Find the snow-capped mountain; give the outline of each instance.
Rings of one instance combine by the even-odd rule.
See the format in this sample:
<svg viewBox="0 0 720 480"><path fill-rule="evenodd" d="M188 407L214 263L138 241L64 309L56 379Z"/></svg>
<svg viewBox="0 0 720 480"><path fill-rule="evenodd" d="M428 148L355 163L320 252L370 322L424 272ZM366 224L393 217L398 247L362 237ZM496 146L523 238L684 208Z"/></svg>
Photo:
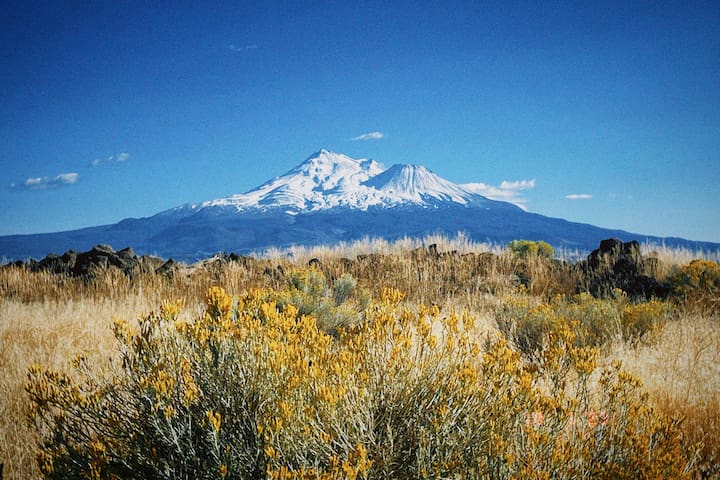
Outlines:
<svg viewBox="0 0 720 480"><path fill-rule="evenodd" d="M254 209L268 210L278 208L295 213L321 210L338 207L365 208L370 205L377 204L379 200L374 190L363 186L364 182L384 171L384 166L372 160L362 159L357 160L341 154L322 150L312 155L299 165L283 175L269 181L260 186L245 193L206 202L199 205L198 209L217 207L231 207L239 212Z"/></svg>
<svg viewBox="0 0 720 480"><path fill-rule="evenodd" d="M486 200L472 191L444 179L422 166L397 164L388 169L378 162L368 159L354 159L348 156L323 149L313 154L298 166L248 192L184 207L190 210L198 212L219 207L240 212L255 210L267 211L277 209L292 214L312 212L342 207L363 210L373 207L390 207L406 204L433 206L438 202L451 201L462 205Z"/></svg>
<svg viewBox="0 0 720 480"><path fill-rule="evenodd" d="M147 218L126 219L115 224L57 233L0 237L0 257L8 260L45 257L49 252L61 253L67 250L88 250L95 244L109 244L118 249L130 245L139 253L190 261L209 256L220 251L243 253L262 251L270 247L327 244L370 237L382 237L390 240L405 237L421 237L437 233L452 235L463 232L472 240L504 243L514 239L545 240L553 245L591 251L604 238L650 240L695 248L720 249L720 245L679 239L664 239L570 222L527 212L516 205L487 198L479 194L475 184L456 184L419 165L394 165L388 168L373 160L351 158L343 154L320 150L291 170L247 192L196 204L182 205Z"/></svg>
<svg viewBox="0 0 720 480"><path fill-rule="evenodd" d="M418 204L432 204L436 202L452 202L464 205L472 203L484 202L485 198L470 191L461 186L446 180L422 166L396 164L387 170L366 181L363 185L375 189L390 200L389 204L396 204L404 202Z"/></svg>

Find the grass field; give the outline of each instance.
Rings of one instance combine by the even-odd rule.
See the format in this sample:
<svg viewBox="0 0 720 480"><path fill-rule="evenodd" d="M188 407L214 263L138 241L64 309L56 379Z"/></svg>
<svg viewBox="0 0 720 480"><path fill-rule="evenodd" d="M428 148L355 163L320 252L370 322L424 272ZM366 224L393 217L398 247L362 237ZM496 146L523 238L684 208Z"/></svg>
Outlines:
<svg viewBox="0 0 720 480"><path fill-rule="evenodd" d="M695 257L707 258L692 289L676 285L669 300L633 302L618 292L614 298L595 299L576 290L583 273L570 264L539 257L522 257L499 247L443 237L393 243L370 241L322 248L267 252L266 257L235 262L213 260L179 269L172 277L146 273L130 278L112 269L88 281L11 267L0 269L0 459L6 479L54 478L280 478L717 478L720 474L720 325L716 255L643 245L643 254L658 257L657 280L674 282ZM423 248L436 243L438 255Z"/></svg>

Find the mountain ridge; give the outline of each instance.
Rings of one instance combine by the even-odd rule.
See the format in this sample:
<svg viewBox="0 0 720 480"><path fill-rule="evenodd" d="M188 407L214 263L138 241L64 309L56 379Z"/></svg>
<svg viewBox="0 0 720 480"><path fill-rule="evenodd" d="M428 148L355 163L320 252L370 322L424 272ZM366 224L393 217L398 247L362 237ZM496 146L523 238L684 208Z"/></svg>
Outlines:
<svg viewBox="0 0 720 480"><path fill-rule="evenodd" d="M371 159L357 159L325 149L321 149L284 174L268 181L259 186L244 193L204 202L192 207L198 210L216 207L235 208L238 212L252 209L265 210L284 208L296 213L343 207L364 210L374 206L391 207L407 203L422 204L434 201L450 201L460 204L481 203L489 199L469 189L449 181L420 165L396 164L386 169L382 164Z"/></svg>
<svg viewBox="0 0 720 480"><path fill-rule="evenodd" d="M559 219L528 212L514 204L487 198L468 187L448 181L421 165L395 164L388 168L372 159L357 159L323 149L309 156L297 166L247 192L198 203L181 205L145 218L125 219L117 223L64 232L0 237L0 258L11 260L43 257L49 253L88 249L97 244L109 244L118 247L131 246L139 253L190 261L209 256L220 251L243 253L263 251L271 247L286 248L295 245L314 245L356 240L366 237L380 237L390 240L406 237L422 237L432 234L454 235L461 231L471 240L504 243L514 239L543 240L555 246L590 251L604 238L647 241L694 248L720 250L720 244L637 234Z"/></svg>

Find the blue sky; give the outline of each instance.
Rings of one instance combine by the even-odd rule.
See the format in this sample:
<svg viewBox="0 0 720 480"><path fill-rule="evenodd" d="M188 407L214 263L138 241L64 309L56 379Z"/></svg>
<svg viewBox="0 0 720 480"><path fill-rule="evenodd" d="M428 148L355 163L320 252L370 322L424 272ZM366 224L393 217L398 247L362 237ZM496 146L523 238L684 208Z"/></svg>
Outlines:
<svg viewBox="0 0 720 480"><path fill-rule="evenodd" d="M532 212L641 233L720 242L720 4L716 2L291 2L110 2L67 2L6 2L0 26L0 234L48 232L116 222L123 218L148 216L173 206L244 192L290 169L321 147L383 163L420 163L455 183L482 182L511 194Z"/></svg>

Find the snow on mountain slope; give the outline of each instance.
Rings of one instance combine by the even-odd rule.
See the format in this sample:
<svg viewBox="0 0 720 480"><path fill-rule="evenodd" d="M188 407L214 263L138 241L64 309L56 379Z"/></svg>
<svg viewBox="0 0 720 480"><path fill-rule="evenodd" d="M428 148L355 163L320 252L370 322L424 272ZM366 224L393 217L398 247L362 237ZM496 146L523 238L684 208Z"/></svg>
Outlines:
<svg viewBox="0 0 720 480"><path fill-rule="evenodd" d="M199 208L218 207L229 207L237 210L283 208L292 213L303 211L311 211L342 206L358 207L365 203L374 203L373 192L361 186L362 182L384 170L382 165L372 160L363 159L357 160L344 155L324 150L320 150L306 159L303 163L284 174L248 192L202 203Z"/></svg>
<svg viewBox="0 0 720 480"><path fill-rule="evenodd" d="M479 198L474 193L440 177L436 174L422 166L396 164L387 170L366 181L363 185L374 188L383 194L398 201L406 201L414 203L423 203L431 199L443 201L449 201L461 204L466 204Z"/></svg>
<svg viewBox="0 0 720 480"><path fill-rule="evenodd" d="M363 210L373 206L388 207L406 203L424 204L430 201L447 201L465 205L485 198L444 179L423 167L410 165L396 165L386 170L383 165L373 160L353 158L323 149L307 158L303 163L284 174L248 192L202 203L180 207L174 211L188 213L220 209L224 211L272 210L280 208L291 214L342 207Z"/></svg>

